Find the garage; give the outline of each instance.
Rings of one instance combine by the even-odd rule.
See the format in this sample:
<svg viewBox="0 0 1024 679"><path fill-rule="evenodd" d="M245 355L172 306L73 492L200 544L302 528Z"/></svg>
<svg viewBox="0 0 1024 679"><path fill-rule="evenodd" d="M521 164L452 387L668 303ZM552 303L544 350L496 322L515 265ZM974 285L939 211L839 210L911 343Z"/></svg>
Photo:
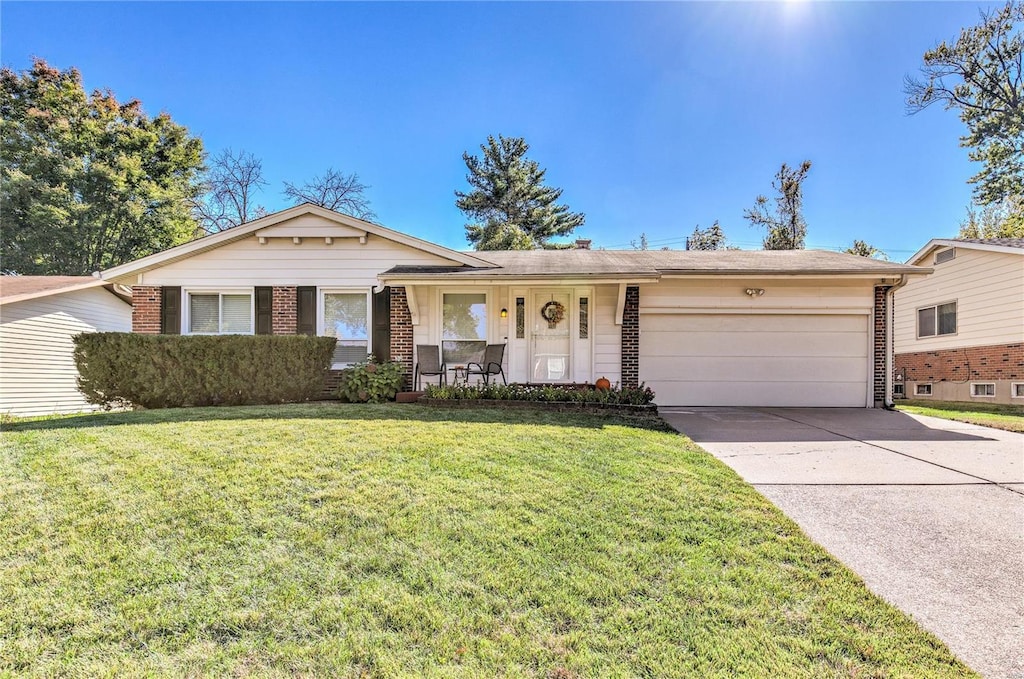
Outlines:
<svg viewBox="0 0 1024 679"><path fill-rule="evenodd" d="M639 378L655 391L658 405L863 407L869 403L869 316L857 314L791 314L655 313L640 315Z"/></svg>

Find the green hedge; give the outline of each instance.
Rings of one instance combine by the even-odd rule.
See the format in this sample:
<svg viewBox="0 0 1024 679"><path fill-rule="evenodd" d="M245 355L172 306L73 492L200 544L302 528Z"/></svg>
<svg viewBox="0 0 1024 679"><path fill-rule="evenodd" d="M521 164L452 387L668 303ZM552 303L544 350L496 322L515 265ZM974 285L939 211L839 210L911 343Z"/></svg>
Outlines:
<svg viewBox="0 0 1024 679"><path fill-rule="evenodd" d="M652 389L642 384L638 388L616 387L605 390L590 388L582 388L578 385L549 385L499 384L491 383L487 385L427 385L425 393L425 398L444 400L471 400L475 399L546 402L594 403L617 405L647 405L653 402L655 395Z"/></svg>
<svg viewBox="0 0 1024 679"><path fill-rule="evenodd" d="M351 403L370 402L376 403L395 400L396 395L402 388L404 377L404 370L402 364L397 362L378 362L371 356L368 360L354 365L344 370L338 392L340 397Z"/></svg>
<svg viewBox="0 0 1024 679"><path fill-rule="evenodd" d="M89 402L107 407L134 406L153 408L216 405L251 405L302 401L318 398L324 386L325 371L329 368L336 340L330 337L242 335L215 336L147 335L127 333L87 333L76 336L74 357L79 372L78 387Z"/></svg>

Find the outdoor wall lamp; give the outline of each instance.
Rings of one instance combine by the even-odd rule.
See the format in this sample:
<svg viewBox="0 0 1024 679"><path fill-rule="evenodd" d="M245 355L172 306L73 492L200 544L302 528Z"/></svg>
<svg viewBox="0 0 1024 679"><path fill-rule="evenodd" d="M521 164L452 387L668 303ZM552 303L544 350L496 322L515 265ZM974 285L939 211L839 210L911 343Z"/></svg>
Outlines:
<svg viewBox="0 0 1024 679"><path fill-rule="evenodd" d="M503 318L507 318L508 314L508 312L507 308L502 308L500 311L500 317Z"/></svg>
<svg viewBox="0 0 1024 679"><path fill-rule="evenodd" d="M765 289L755 288L747 288L744 293L752 298L756 296L761 296L765 293Z"/></svg>

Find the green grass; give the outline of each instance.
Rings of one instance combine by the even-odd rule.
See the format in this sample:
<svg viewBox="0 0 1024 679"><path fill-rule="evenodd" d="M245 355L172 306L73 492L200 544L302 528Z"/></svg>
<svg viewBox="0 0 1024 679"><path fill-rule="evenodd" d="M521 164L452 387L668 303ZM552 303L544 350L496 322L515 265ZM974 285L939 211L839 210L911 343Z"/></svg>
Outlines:
<svg viewBox="0 0 1024 679"><path fill-rule="evenodd" d="M922 400L897 401L898 409L910 413L936 417L973 424L982 425L1011 431L1024 433L1024 406L992 403L953 402Z"/></svg>
<svg viewBox="0 0 1024 679"><path fill-rule="evenodd" d="M564 414L433 409L417 406L301 405L295 406L151 411L8 423L0 451L0 674L85 676L124 675L672 677L677 676L886 677L971 676L938 640L866 590L863 583L726 467L681 436Z"/></svg>

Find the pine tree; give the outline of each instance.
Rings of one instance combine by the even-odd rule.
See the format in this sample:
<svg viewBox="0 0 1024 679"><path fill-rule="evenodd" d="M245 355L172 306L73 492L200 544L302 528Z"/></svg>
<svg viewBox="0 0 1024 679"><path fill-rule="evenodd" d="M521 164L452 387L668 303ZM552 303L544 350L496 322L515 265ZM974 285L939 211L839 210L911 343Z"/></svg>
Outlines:
<svg viewBox="0 0 1024 679"><path fill-rule="evenodd" d="M769 199L761 194L756 199L755 206L745 211L744 216L754 227L764 227L767 231L763 240L763 247L767 250L789 250L804 249L807 227L802 212L802 185L811 167L811 161L805 160L798 169L790 168L787 164L783 163L772 185L776 191L774 215L769 209Z"/></svg>

